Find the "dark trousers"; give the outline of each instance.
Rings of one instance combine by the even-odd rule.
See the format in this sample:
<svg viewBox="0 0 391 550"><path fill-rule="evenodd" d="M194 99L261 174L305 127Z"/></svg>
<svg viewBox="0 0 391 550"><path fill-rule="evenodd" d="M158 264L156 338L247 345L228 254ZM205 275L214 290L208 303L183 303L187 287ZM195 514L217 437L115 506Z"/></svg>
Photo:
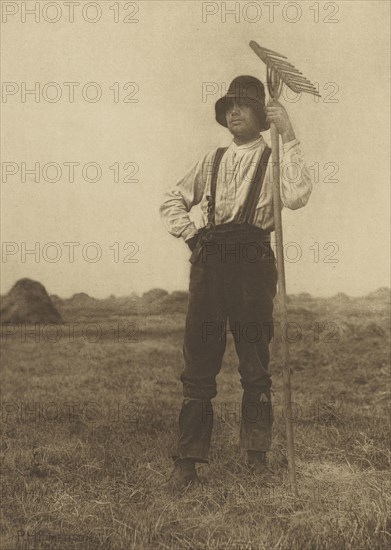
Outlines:
<svg viewBox="0 0 391 550"><path fill-rule="evenodd" d="M273 298L276 293L277 275L274 255L268 242L262 242L262 231L252 226L224 231L228 226L219 226L205 237L203 244L193 255L190 277L189 299L183 350L185 365L181 375L184 399L179 418L179 443L173 457L192 458L198 462L207 462L213 423L213 410L211 399L216 396L216 377L220 370L226 346L226 331L227 319L234 339L239 362L239 370L243 393L241 405L240 436L240 447L249 450L269 451L271 442L272 414L270 396L271 380L268 372L269 354L269 343L273 335L272 315L273 311Z"/></svg>

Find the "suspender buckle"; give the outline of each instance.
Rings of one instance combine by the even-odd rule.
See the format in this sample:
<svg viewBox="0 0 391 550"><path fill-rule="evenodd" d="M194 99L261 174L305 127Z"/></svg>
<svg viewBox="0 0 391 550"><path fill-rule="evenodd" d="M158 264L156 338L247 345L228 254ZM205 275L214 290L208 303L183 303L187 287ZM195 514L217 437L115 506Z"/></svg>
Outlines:
<svg viewBox="0 0 391 550"><path fill-rule="evenodd" d="M208 220L210 219L213 211L214 203L214 199L211 195L207 195L206 197L207 201L207 206Z"/></svg>

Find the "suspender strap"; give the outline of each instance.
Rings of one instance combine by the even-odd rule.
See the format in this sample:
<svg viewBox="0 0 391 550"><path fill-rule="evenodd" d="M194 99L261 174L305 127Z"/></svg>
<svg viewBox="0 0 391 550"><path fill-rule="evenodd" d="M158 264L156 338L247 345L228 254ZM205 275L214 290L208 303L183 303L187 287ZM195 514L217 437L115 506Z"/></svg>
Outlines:
<svg viewBox="0 0 391 550"><path fill-rule="evenodd" d="M255 220L255 216L256 208L262 188L271 152L271 148L266 146L260 158L252 180L247 198L246 198L240 218L239 223L246 223L253 224ZM208 203L208 225L214 225L215 221L216 190L217 184L217 178L220 165L223 156L227 149L228 148L220 148L216 151L213 163L211 180L210 195L206 196Z"/></svg>
<svg viewBox="0 0 391 550"><path fill-rule="evenodd" d="M256 208L262 188L271 151L270 147L266 146L259 161L252 180L247 198L246 199L240 218L240 222L252 224L255 222L255 216Z"/></svg>
<svg viewBox="0 0 391 550"><path fill-rule="evenodd" d="M211 181L210 195L206 196L208 203L208 225L213 225L215 222L215 213L216 193L217 179L219 167L223 156L227 149L228 148L220 148L216 151L213 163Z"/></svg>

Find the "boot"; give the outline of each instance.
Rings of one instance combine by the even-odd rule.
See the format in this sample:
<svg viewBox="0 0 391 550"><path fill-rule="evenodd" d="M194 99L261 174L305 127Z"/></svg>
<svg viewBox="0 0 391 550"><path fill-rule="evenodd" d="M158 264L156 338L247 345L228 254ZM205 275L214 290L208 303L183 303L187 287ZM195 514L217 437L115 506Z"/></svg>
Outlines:
<svg viewBox="0 0 391 550"><path fill-rule="evenodd" d="M176 458L174 462L174 470L166 484L169 489L175 492L183 490L191 484L195 482L199 481L196 471L195 465L195 461L193 459L185 458Z"/></svg>
<svg viewBox="0 0 391 550"><path fill-rule="evenodd" d="M278 477L268 466L266 456L266 452L262 451L247 450L247 464L250 472L260 480L266 483L274 483L278 481Z"/></svg>

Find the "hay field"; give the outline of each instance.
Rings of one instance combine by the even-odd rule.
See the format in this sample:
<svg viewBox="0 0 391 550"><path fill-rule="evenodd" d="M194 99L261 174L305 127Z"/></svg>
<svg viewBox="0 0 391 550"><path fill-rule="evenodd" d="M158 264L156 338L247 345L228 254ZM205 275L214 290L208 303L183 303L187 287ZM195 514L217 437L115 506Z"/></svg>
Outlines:
<svg viewBox="0 0 391 550"><path fill-rule="evenodd" d="M275 411L274 438L270 460L281 481L272 487L262 486L247 473L238 446L238 409L241 393L233 343L230 339L218 383L219 393L215 401L215 419L210 466L198 467L202 483L177 496L170 494L163 484L172 470L170 451L175 441L182 388L178 380L182 365L181 350L186 302L184 293L146 297L142 308L133 297L133 310L126 301L114 298L99 302L58 301L57 307L66 324L58 332L52 327L40 327L36 336L27 333L30 327L2 327L2 389L1 488L2 492L1 549L87 549L289 550L366 550L390 548L390 509L391 491L389 446L389 293L385 290L363 298L352 298L342 295L326 300L303 295L289 298L289 317L300 329L290 333L290 346L299 498L293 498L288 491L281 378L278 349L275 345L272 364Z"/></svg>

